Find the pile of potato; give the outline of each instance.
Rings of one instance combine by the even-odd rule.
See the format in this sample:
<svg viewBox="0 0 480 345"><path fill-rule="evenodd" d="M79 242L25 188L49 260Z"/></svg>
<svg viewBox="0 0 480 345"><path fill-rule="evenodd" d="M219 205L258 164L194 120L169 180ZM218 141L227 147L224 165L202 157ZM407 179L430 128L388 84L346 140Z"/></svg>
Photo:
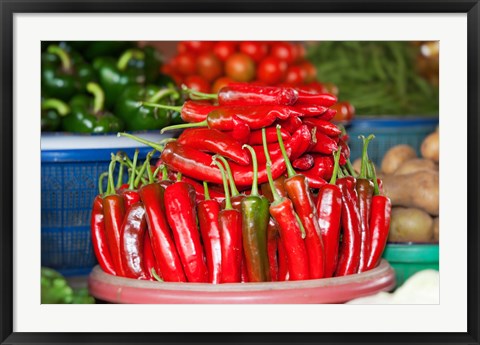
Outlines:
<svg viewBox="0 0 480 345"><path fill-rule="evenodd" d="M379 176L383 181L383 188L385 193L392 201L391 225L388 240L390 242L438 242L439 235L439 135L438 129L425 138L421 146L421 157L418 157L414 148L408 145L397 145L388 150L383 159ZM355 169L359 162L354 162Z"/></svg>

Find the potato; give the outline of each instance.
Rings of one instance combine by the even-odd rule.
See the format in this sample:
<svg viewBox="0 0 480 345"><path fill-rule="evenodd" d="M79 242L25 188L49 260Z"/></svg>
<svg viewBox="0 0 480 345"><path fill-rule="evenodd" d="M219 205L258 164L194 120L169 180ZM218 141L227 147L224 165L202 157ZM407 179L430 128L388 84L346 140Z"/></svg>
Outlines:
<svg viewBox="0 0 480 345"><path fill-rule="evenodd" d="M439 217L437 217L433 219L433 240L434 242L438 242L439 240Z"/></svg>
<svg viewBox="0 0 480 345"><path fill-rule="evenodd" d="M383 158L381 166L382 171L387 174L391 174L392 173L399 168L402 163L406 161L417 157L415 150L411 146L404 144L398 145L391 148L386 152Z"/></svg>
<svg viewBox="0 0 480 345"><path fill-rule="evenodd" d="M399 206L420 208L430 214L436 216L439 214L439 173L435 171L430 170L428 171L420 171L403 175L387 175L383 176L383 186L385 193L391 200L393 206Z"/></svg>
<svg viewBox="0 0 480 345"><path fill-rule="evenodd" d="M415 158L404 162L396 171L395 169L394 175L400 175L412 173L419 171L423 171L428 170L438 171L438 166L434 161L427 159Z"/></svg>
<svg viewBox="0 0 480 345"><path fill-rule="evenodd" d="M421 154L424 158L434 160L432 161L438 162L439 160L439 132L437 131L433 133L432 133L426 137L422 143L421 148L420 147Z"/></svg>
<svg viewBox="0 0 480 345"><path fill-rule="evenodd" d="M396 207L392 209L390 228L388 239L389 242L430 242L433 235L433 221L430 215L420 209L414 208L402 208Z"/></svg>

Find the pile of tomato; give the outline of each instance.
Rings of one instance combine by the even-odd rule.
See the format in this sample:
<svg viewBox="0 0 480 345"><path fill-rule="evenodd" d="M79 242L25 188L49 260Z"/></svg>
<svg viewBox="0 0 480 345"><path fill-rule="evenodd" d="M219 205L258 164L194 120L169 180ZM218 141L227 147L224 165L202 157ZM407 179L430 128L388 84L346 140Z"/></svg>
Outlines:
<svg viewBox="0 0 480 345"><path fill-rule="evenodd" d="M177 46L177 54L166 64L162 68L163 73L170 75L178 85L185 85L189 88L206 93L210 92L216 93L223 87L232 82L251 82L255 84L275 86L288 86L312 92L338 95L338 88L332 83L318 81L316 68L306 57L306 50L304 42L266 41L180 41ZM336 106L337 114L335 120L340 122L352 120L354 113L354 108L347 102L339 101Z"/></svg>

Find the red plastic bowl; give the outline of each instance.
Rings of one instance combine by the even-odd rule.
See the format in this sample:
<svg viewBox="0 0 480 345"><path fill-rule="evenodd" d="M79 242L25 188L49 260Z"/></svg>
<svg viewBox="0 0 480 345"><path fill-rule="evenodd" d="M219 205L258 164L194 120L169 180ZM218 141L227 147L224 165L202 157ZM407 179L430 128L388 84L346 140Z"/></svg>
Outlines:
<svg viewBox="0 0 480 345"><path fill-rule="evenodd" d="M114 303L139 304L244 304L307 304L330 303L342 303L352 299L369 295L382 291L391 291L395 286L395 273L387 261L383 260L378 267L367 272L348 276L313 280L280 282L219 284L187 283L168 283L138 280L113 276L103 272L99 266L95 267L89 277L89 289L91 294L99 300Z"/></svg>

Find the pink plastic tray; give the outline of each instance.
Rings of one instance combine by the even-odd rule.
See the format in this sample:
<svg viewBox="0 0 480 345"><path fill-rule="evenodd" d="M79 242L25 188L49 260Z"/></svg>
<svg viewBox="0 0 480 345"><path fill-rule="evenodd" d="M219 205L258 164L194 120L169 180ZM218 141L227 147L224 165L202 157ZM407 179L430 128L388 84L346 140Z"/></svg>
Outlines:
<svg viewBox="0 0 480 345"><path fill-rule="evenodd" d="M166 283L131 279L112 276L102 271L99 265L95 267L89 277L88 281L90 293L98 299L113 303L140 304L217 304L221 303L232 304L270 304L274 303L287 304L343 303L352 299L373 294L382 291L391 291L395 285L395 273L387 261L383 260L377 268L364 273L341 277L301 281L232 284L174 283Z"/></svg>

